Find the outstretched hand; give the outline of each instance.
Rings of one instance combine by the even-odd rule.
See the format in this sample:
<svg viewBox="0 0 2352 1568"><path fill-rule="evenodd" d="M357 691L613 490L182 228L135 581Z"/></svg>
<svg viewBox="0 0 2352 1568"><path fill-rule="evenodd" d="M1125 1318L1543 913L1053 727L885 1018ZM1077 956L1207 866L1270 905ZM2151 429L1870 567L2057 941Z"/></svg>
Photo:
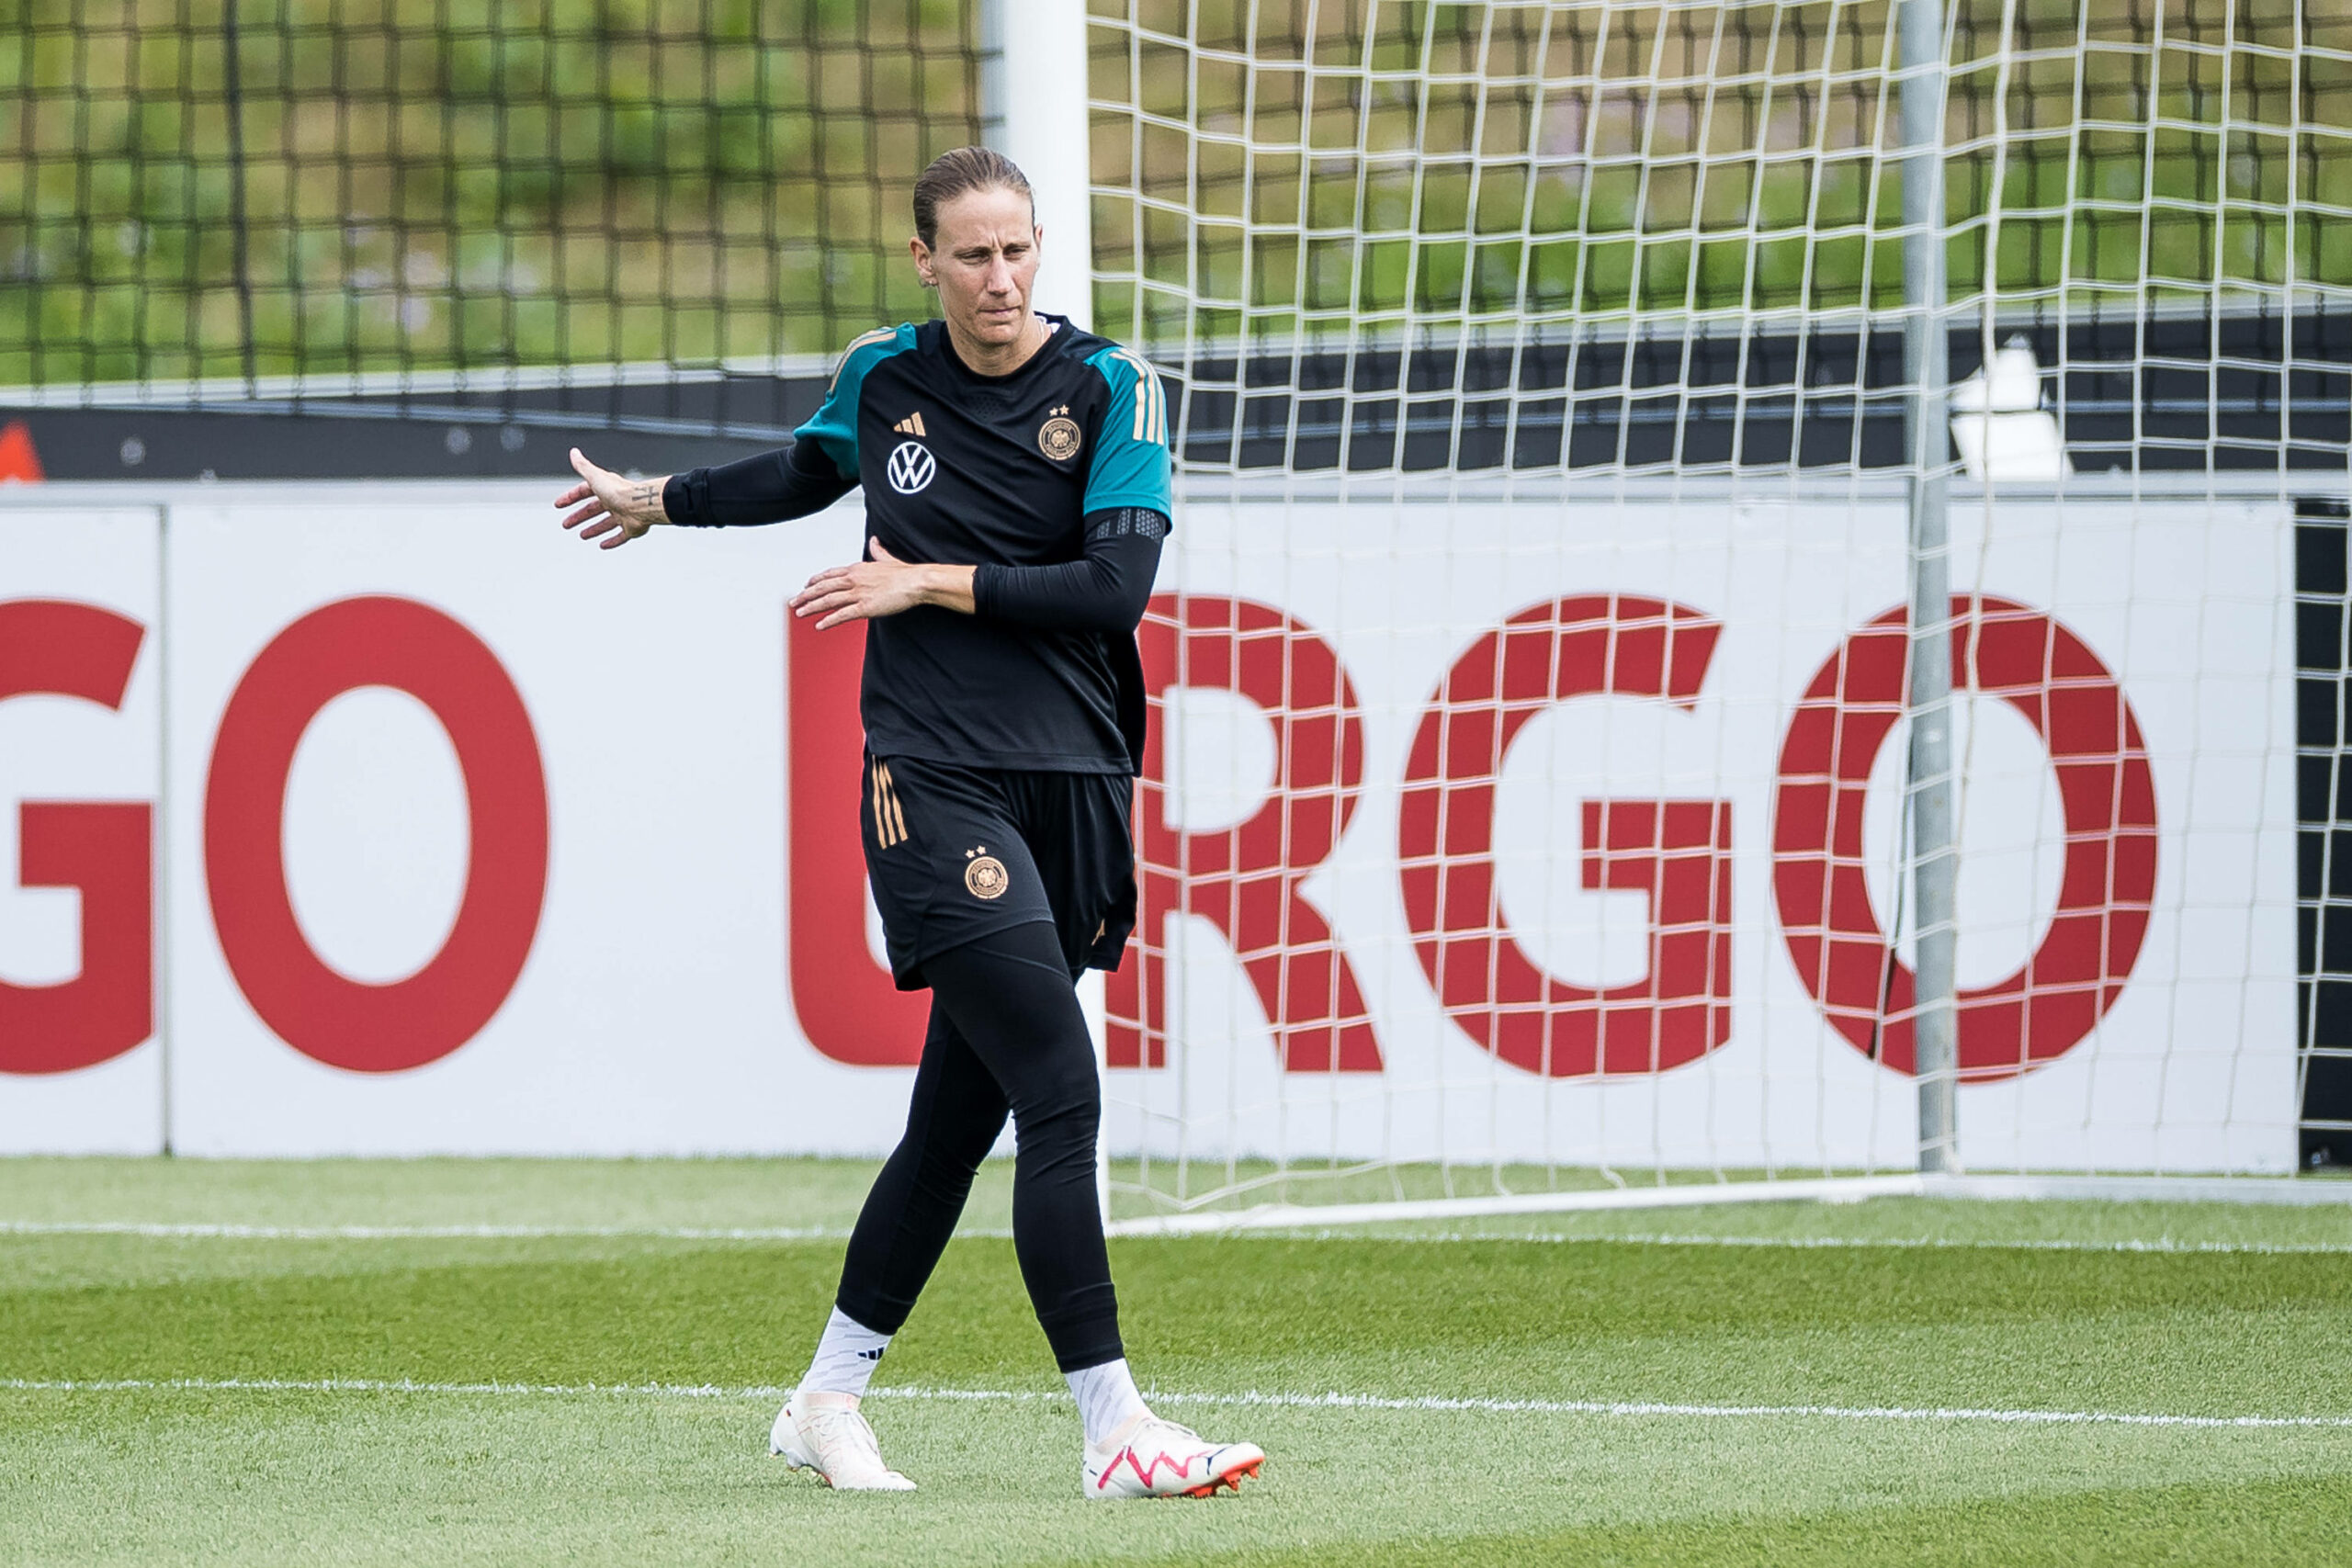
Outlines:
<svg viewBox="0 0 2352 1568"><path fill-rule="evenodd" d="M822 630L849 621L891 616L928 603L967 614L973 613L972 567L911 563L898 560L876 538L869 538L866 561L820 570L789 603L796 617L819 616L816 629Z"/></svg>
<svg viewBox="0 0 2352 1568"><path fill-rule="evenodd" d="M578 529L582 539L601 540L600 548L611 549L639 536L656 523L666 521L662 497L667 476L645 480L633 479L597 466L574 446L570 453L571 463L582 481L563 492L553 503L557 508L578 507L561 521L565 529Z"/></svg>

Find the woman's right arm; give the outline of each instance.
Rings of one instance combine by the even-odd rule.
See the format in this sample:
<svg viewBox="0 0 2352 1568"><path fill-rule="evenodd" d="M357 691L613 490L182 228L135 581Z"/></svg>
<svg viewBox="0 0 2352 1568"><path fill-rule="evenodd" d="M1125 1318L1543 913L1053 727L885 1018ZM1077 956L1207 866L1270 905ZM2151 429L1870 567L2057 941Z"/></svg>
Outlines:
<svg viewBox="0 0 2352 1568"><path fill-rule="evenodd" d="M581 482L556 499L558 508L575 507L562 525L608 549L630 542L659 524L713 526L771 523L806 515L827 507L856 484L841 477L816 442L803 439L788 448L656 479L634 479L595 465L574 447L570 456Z"/></svg>
<svg viewBox="0 0 2352 1568"><path fill-rule="evenodd" d="M826 508L856 486L854 480L842 478L816 441L804 439L786 448L671 476L661 489L664 521L688 526L727 526L762 525L802 517Z"/></svg>
<svg viewBox="0 0 2352 1568"><path fill-rule="evenodd" d="M792 446L725 464L641 481L599 468L573 447L570 457L582 482L557 499L558 508L577 507L562 523L608 549L636 539L656 524L709 526L762 525L805 516L823 509L857 486L856 412L864 374L877 359L911 344L911 327L880 329L854 340L829 384L825 400L797 430Z"/></svg>

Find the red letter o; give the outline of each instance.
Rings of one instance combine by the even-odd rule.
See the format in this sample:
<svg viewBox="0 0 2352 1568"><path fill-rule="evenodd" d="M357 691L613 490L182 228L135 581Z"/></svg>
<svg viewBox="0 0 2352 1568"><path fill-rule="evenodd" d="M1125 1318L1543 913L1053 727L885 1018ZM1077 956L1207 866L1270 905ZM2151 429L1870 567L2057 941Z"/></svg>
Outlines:
<svg viewBox="0 0 2352 1568"><path fill-rule="evenodd" d="M2043 737L2058 777L2067 841L2056 914L2040 946L2022 967L1998 984L1958 994L1959 1069L1972 1081L2011 1077L2058 1057L2084 1039L2121 992L2147 932L2157 864L2154 780L2137 720L2114 676L2078 637L2049 615L2004 599L1953 596L1954 686L2001 696ZM1792 717L1781 754L1775 815L1775 891L1783 933L1799 976L1834 1027L1858 1049L1900 1072L1914 1071L1916 976L1893 953L1871 907L1862 848L1865 792L1874 759L1904 711L1908 614L1899 607L1877 617L1818 671Z"/></svg>
<svg viewBox="0 0 2352 1568"><path fill-rule="evenodd" d="M363 1073L407 1070L450 1055L480 1032L505 1001L534 943L548 874L548 810L541 759L523 701L496 656L465 626L441 612L407 599L363 596L326 605L294 622L260 653L229 701L217 737L205 802L205 845L211 907L223 953L243 994L264 1021L291 1046L327 1065ZM461 908L443 948L419 972L384 986L354 981L328 966L309 945L295 918L285 877L281 822L295 750L314 716L335 696L363 686L390 686L423 701L447 730L460 762L469 801L472 852Z"/></svg>

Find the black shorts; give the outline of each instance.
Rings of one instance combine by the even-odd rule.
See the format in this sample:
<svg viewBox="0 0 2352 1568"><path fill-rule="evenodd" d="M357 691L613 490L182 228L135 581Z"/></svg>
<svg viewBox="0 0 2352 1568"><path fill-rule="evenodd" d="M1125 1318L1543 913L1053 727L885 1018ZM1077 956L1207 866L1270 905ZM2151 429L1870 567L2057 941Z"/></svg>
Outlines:
<svg viewBox="0 0 2352 1568"><path fill-rule="evenodd" d="M862 792L861 833L873 897L879 911L895 982L902 991L925 988L922 967L929 957L1001 930L1037 920L1053 924L1072 976L1087 966L1115 970L1137 915L1131 835L1132 780L1123 775L981 769L867 754Z"/></svg>

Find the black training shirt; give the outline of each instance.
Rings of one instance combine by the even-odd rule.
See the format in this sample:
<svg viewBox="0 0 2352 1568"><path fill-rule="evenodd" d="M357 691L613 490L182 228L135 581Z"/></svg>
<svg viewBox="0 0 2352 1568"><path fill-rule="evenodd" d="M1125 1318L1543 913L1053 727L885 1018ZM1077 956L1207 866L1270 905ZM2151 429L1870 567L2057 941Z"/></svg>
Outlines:
<svg viewBox="0 0 2352 1568"><path fill-rule="evenodd" d="M1047 315L1047 342L1006 377L981 376L962 364L940 321L875 331L850 344L821 408L799 428L791 450L674 477L663 493L667 515L683 524L755 523L805 514L863 484L869 534L901 561L975 565L976 615L929 605L868 621L860 705L870 751L966 766L1125 774L1140 760L1143 698L1134 634L1171 504L1166 394L1141 356Z"/></svg>

